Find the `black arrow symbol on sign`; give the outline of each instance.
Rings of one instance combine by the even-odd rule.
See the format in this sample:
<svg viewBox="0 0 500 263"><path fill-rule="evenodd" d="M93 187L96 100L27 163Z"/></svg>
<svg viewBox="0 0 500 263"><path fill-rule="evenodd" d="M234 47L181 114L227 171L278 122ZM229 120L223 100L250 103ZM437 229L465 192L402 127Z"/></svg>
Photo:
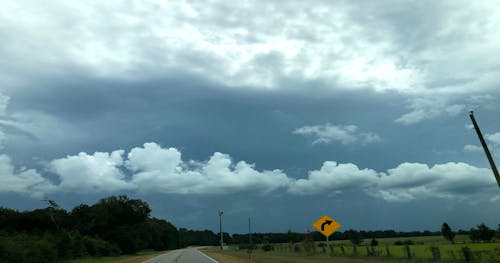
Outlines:
<svg viewBox="0 0 500 263"><path fill-rule="evenodd" d="M325 221L323 224L322 222L321 229L323 232L324 230L325 225L332 225L330 224L334 221L329 220L325 220Z"/></svg>

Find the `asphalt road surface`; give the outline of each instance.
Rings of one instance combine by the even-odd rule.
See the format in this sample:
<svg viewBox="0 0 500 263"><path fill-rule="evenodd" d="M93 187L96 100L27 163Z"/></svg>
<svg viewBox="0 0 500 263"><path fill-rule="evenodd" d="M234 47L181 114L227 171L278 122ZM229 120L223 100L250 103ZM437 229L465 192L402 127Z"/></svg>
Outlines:
<svg viewBox="0 0 500 263"><path fill-rule="evenodd" d="M143 263L218 263L218 262L199 251L195 248L188 248L186 249L182 249L171 251L162 255L156 257L142 262Z"/></svg>

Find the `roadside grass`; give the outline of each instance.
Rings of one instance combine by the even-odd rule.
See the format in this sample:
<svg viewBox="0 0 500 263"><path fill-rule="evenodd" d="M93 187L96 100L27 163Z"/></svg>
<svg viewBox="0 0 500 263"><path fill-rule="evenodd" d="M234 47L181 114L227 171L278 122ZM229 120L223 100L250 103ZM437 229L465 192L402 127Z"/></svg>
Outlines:
<svg viewBox="0 0 500 263"><path fill-rule="evenodd" d="M308 256L304 254L297 255L295 254L284 254L276 252L269 252L255 251L252 255L252 259L248 259L248 253L241 251L218 251L217 249L202 251L220 263L292 263L301 263L305 262L310 263L326 263L326 254L317 254L312 256ZM379 258L335 257L330 261L338 263L354 263L369 262L373 263L392 262L398 262L396 259L390 260Z"/></svg>
<svg viewBox="0 0 500 263"><path fill-rule="evenodd" d="M167 252L168 251L142 251L134 255L126 255L111 257L88 257L77 259L70 260L69 263L139 263Z"/></svg>
<svg viewBox="0 0 500 263"><path fill-rule="evenodd" d="M463 236L456 237L456 243L452 244L440 236L409 237L405 238L383 238L377 239L379 245L374 248L376 256L367 256L367 249L366 244L370 243L371 239L365 239L363 243L365 245L358 246L355 254L352 244L346 240L338 240L329 242L333 247L333 262L432 262L433 255L430 247L435 247L439 248L441 262L465 262L465 258L462 250L465 246L470 249L474 262L478 262L491 263L496 262L500 263L500 243L471 243L467 236ZM307 255L300 243L300 251L295 253L292 249L292 245L286 243L282 244L273 244L274 250L266 252L260 249L253 250L253 260L248 260L248 255L246 250L239 250L237 245L229 246L229 250L221 251L215 247L204 251L209 255L223 263L259 262L263 263L268 262L286 263L305 262L326 262L327 253L330 253L330 249L326 248L324 253L322 248L318 246L320 242L315 242L314 250ZM405 241L410 240L415 244L407 246L410 250L411 260L409 259L406 246L402 245L393 245L397 241ZM387 247L390 252L390 257L387 256ZM342 253L341 246L345 247Z"/></svg>

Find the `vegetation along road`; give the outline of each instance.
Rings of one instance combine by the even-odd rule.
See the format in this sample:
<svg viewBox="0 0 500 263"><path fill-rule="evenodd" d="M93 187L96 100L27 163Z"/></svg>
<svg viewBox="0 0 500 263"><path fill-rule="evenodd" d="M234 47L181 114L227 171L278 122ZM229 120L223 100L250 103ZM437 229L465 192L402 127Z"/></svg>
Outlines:
<svg viewBox="0 0 500 263"><path fill-rule="evenodd" d="M190 248L186 249L181 249L172 251L143 262L144 263L216 263L218 262L202 253L198 249L194 248Z"/></svg>

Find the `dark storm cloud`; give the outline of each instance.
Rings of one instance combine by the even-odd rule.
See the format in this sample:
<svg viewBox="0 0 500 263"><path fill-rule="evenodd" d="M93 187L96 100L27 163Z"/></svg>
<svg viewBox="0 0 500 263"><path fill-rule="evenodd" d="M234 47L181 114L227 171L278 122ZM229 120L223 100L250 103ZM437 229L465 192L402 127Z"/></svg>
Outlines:
<svg viewBox="0 0 500 263"><path fill-rule="evenodd" d="M109 182L115 186L129 185L135 173L154 171L153 167L140 171L128 170L126 154L148 142L154 142L164 148L156 150L182 153L181 167L195 173L190 159L203 168L214 155L233 175L235 162L255 163L255 167L244 166L258 178L266 170L281 169L292 184L263 196L241 191L239 195L199 196L172 192L168 186L140 192L117 186L114 191L147 198L159 215L172 220L179 226L204 228L200 217L209 217L222 206L235 221L255 216L263 231L303 230L310 218L296 218L297 209L314 219L333 203L330 212L351 227L423 229L443 220L441 207L448 207L457 224L466 228L478 222L449 200L457 196L465 196L460 202L486 222L498 215L488 202L478 206L468 205L471 199L495 201L499 196L490 195L487 162L480 151L462 151L478 143L473 131L464 127L470 122L466 113L470 109L478 110L478 119L485 133L495 140L500 127L497 121L499 91L498 64L498 13L491 12L498 5L494 1L477 3L463 1L375 2L338 1L241 3L193 1L188 3L159 1L134 5L107 3L50 2L39 4L18 2L5 3L0 13L0 36L2 40L0 70L1 93L11 98L0 100L1 130L5 134L2 159L3 180L17 183L19 193L27 194L51 187L47 182L74 188L67 167L80 167L79 172L105 164ZM304 127L331 128L352 131L355 125L358 137L373 133L381 138L377 143L316 144L292 132ZM105 193L71 193L53 189L47 193L65 202L66 208L84 201L92 202ZM16 201L9 193L3 200L15 207L37 206L33 199ZM35 169L21 180L22 166ZM257 187L249 182L249 192L275 188ZM281 224L283 215L294 219L285 226ZM230 229L242 230L236 223L229 223ZM233 186L227 193L244 189ZM168 208L163 207L166 198L171 200ZM392 203L405 200L412 205ZM367 213L377 221L366 220ZM202 184L200 189L214 189ZM427 218L418 217L425 210Z"/></svg>

